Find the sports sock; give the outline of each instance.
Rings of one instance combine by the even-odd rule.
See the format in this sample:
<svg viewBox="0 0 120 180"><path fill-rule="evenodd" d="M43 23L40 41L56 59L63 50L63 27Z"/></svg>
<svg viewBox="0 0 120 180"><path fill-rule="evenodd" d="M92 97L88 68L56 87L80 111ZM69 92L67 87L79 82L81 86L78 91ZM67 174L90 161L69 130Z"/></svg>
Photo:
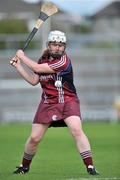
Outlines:
<svg viewBox="0 0 120 180"><path fill-rule="evenodd" d="M85 165L86 165L86 167L87 169L89 165L92 165L93 167L92 154L90 150L80 153L81 156Z"/></svg>
<svg viewBox="0 0 120 180"><path fill-rule="evenodd" d="M22 162L22 166L26 168L30 168L29 167L32 161L32 159L34 155L31 155L24 152L24 154Z"/></svg>

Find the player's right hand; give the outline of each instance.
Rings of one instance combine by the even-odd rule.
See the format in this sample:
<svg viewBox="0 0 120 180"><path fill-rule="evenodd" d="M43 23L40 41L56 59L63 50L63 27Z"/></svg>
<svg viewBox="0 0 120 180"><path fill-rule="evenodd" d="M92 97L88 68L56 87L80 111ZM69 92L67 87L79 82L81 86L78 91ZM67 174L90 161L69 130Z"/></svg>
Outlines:
<svg viewBox="0 0 120 180"><path fill-rule="evenodd" d="M15 67L19 66L17 65L20 64L20 61L18 57L16 56L15 56L10 60L10 64Z"/></svg>

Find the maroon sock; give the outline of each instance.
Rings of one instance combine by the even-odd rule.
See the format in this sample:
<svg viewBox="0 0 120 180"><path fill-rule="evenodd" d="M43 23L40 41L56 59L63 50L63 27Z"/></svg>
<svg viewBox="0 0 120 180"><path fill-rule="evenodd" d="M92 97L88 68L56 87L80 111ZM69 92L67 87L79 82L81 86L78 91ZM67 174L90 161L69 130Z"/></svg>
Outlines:
<svg viewBox="0 0 120 180"><path fill-rule="evenodd" d="M22 162L23 167L28 168L29 168L32 161L32 159L34 155L29 155L31 154L24 153L23 159Z"/></svg>
<svg viewBox="0 0 120 180"><path fill-rule="evenodd" d="M83 161L87 168L88 168L89 165L92 165L93 166L92 154L90 150L80 153L81 157L82 157Z"/></svg>

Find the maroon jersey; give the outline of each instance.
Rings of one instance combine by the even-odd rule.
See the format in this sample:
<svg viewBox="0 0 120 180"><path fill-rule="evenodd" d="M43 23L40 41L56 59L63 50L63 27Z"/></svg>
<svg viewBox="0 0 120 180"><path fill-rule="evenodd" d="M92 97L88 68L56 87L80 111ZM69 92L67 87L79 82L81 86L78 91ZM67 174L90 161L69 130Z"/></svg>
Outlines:
<svg viewBox="0 0 120 180"><path fill-rule="evenodd" d="M43 73L44 74L39 74L40 79L40 83L42 87L43 91L42 95L42 99L39 105L36 113L34 119L33 123L44 124L49 124L49 126L65 126L64 119L71 116L77 116L81 117L79 100L76 93L76 90L73 83L73 72L71 62L67 55L65 54L59 59L52 59L54 60L46 59L40 59L38 63L40 64L43 63L48 63L48 65L56 72L47 74Z"/></svg>
<svg viewBox="0 0 120 180"><path fill-rule="evenodd" d="M48 63L48 64L55 72L56 73L43 74L39 74L40 79L40 83L42 87L43 91L42 96L42 101L45 103L63 103L67 101L72 99L73 98L77 97L76 92L75 85L74 87L73 80L73 71L72 67L71 62L67 55L65 54L59 59L52 59L54 60L46 59L43 60L41 58L38 63L40 64L44 63Z"/></svg>

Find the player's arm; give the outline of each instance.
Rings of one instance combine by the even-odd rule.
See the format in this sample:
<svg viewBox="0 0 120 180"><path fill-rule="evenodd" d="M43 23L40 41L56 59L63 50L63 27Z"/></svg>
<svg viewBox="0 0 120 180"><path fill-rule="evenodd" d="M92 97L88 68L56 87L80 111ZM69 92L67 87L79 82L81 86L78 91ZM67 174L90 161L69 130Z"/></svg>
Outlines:
<svg viewBox="0 0 120 180"><path fill-rule="evenodd" d="M55 72L47 63L39 64L34 61L26 56L22 50L18 50L16 54L17 57L25 64L33 71L37 73L54 73Z"/></svg>
<svg viewBox="0 0 120 180"><path fill-rule="evenodd" d="M17 61L13 63L12 66L14 66L22 77L29 83L34 86L35 84L36 86L39 82L39 75L38 75L34 73L30 74L32 73L27 72L21 64L19 58L15 57L14 56L13 60Z"/></svg>

